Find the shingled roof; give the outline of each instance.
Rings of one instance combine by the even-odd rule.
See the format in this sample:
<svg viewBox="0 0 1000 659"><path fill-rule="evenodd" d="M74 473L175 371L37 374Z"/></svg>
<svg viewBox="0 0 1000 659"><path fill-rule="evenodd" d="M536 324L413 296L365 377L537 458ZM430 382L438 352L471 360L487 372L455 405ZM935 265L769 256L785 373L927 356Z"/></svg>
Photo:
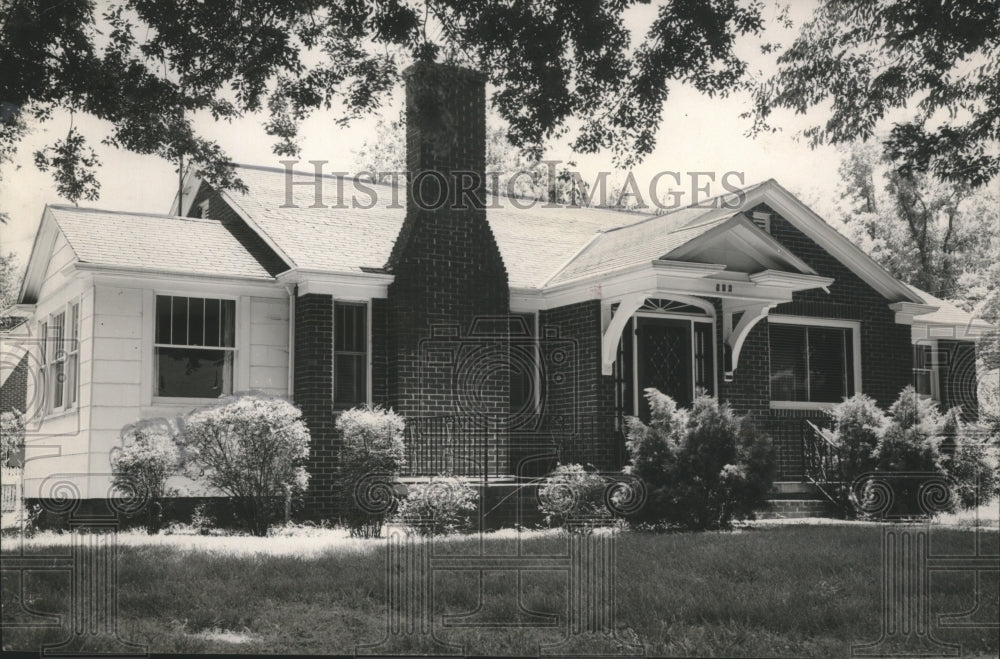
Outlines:
<svg viewBox="0 0 1000 659"><path fill-rule="evenodd" d="M535 202L528 208L516 208L531 202L501 197L487 209L487 216L508 272L511 287L536 288L597 272L617 269L641 260L649 261L698 236L735 213L731 210L716 222L698 221L720 213L708 205L682 209L663 215L586 207L551 206ZM405 216L405 191L388 184L365 183L379 198L371 208L351 208L351 194L357 194L359 203L370 203L368 194L354 191L352 180L323 175L323 196L328 208L311 208L315 190L310 186L294 186L292 198L294 207L287 207L286 170L237 164L237 173L247 186L247 193L224 191L223 196L296 268L333 272L356 272L385 266ZM314 173L295 171L294 181L312 184ZM342 185L344 200L337 198Z"/></svg>
<svg viewBox="0 0 1000 659"><path fill-rule="evenodd" d="M108 211L68 206L50 205L48 210L80 262L117 268L129 268L217 276L227 276L267 280L274 279L222 222L165 215Z"/></svg>

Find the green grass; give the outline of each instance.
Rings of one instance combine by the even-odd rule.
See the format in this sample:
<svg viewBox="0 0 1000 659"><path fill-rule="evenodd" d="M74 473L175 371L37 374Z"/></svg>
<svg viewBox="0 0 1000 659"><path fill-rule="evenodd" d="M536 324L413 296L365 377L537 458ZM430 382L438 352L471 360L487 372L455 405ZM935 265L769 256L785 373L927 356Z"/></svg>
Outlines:
<svg viewBox="0 0 1000 659"><path fill-rule="evenodd" d="M686 656L849 656L851 644L877 640L880 631L881 529L873 525L792 526L751 529L734 533L660 534L623 533L617 539L617 639L574 637L559 653L595 652L624 653L638 644L649 655ZM355 653L356 645L378 642L386 627L386 557L384 541L340 543L324 551L287 555L182 548L165 544L121 544L118 593L121 637L145 644L156 653L232 652L247 653ZM438 638L462 646L456 651L468 654L537 654L540 645L555 644L566 637L566 573L555 571L526 573L521 583L521 603L529 610L557 614L558 628L438 628ZM477 572L437 574L433 607L437 623L441 614L470 612L480 606ZM71 589L67 572L35 571L25 577L26 604L37 612L66 613ZM932 575L931 621L940 614L968 610L975 604L973 575L964 572L941 573ZM486 572L480 620L519 620L512 573ZM960 643L966 656L997 656L997 629L935 629L932 634L941 641ZM35 650L66 637L65 628L26 629L4 628L3 649ZM931 553L972 553L975 531L934 527ZM2 598L5 625L18 618L18 573L3 571ZM997 620L998 577L996 572L982 574L980 588L986 603L980 620ZM530 534L523 545L526 553L560 552L565 548L565 535ZM440 540L440 551L466 553L478 550L476 537ZM416 638L407 638L383 652L417 653L434 649ZM489 551L510 553L516 546L512 537L488 539ZM67 553L68 547L31 543L29 553ZM987 530L982 551L997 554L998 533ZM83 647L94 652L108 647L106 639L90 638ZM224 545L232 538L205 538L200 546ZM10 556L17 546L5 538L3 556Z"/></svg>

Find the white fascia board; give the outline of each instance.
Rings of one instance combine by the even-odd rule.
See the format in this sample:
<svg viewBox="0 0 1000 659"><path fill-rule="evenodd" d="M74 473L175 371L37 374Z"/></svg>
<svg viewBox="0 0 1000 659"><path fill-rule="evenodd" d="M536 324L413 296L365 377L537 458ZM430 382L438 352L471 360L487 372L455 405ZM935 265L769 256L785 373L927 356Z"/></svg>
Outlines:
<svg viewBox="0 0 1000 659"><path fill-rule="evenodd" d="M385 298L388 293L388 286L395 280L392 274L356 272L337 272L306 270L297 268L278 275L277 281L283 285L297 285L299 297L309 294L320 294L331 295L336 299L365 301L377 298Z"/></svg>
<svg viewBox="0 0 1000 659"><path fill-rule="evenodd" d="M759 203L765 203L833 256L890 301L908 301L922 303L921 299L881 267L870 257L774 180L770 179L747 194L743 209Z"/></svg>
<svg viewBox="0 0 1000 659"><path fill-rule="evenodd" d="M262 297L286 297L288 292L276 281L255 278L181 273L170 271L145 270L84 264L78 264L77 269L82 272L92 272L94 285L130 288L147 288L189 293L194 296L207 294L250 295Z"/></svg>
<svg viewBox="0 0 1000 659"><path fill-rule="evenodd" d="M48 206L45 206L35 237L17 299L19 303L23 303L26 298L36 299L42 285L57 235L59 231L58 226Z"/></svg>
<svg viewBox="0 0 1000 659"><path fill-rule="evenodd" d="M659 274L666 274L674 277L683 278L690 278L694 279L708 277L719 273L725 270L726 264L707 264L679 261L660 259L652 261L653 269Z"/></svg>
<svg viewBox="0 0 1000 659"><path fill-rule="evenodd" d="M892 303L888 305L890 309L895 312L895 322L899 324L905 324L912 325L915 321L915 317L937 311L940 307L931 305L908 302L903 301Z"/></svg>
<svg viewBox="0 0 1000 659"><path fill-rule="evenodd" d="M764 286L771 286L781 288L788 288L795 291L806 290L816 288L825 288L833 284L834 278L772 270L766 270L761 272L752 274L748 277L751 282Z"/></svg>
<svg viewBox="0 0 1000 659"><path fill-rule="evenodd" d="M792 291L820 287L831 284L829 278L795 275L795 283L784 281L781 285L753 282L746 273L718 272L719 266L707 266L703 264L687 264L701 267L703 273L716 271L718 276L692 276L693 269L662 267L650 263L621 273L611 278L594 278L541 290L524 288L511 290L512 309L519 311L532 311L550 309L593 299L612 300L639 293L654 297L658 295L669 297L673 294L762 302L778 303L792 301Z"/></svg>
<svg viewBox="0 0 1000 659"><path fill-rule="evenodd" d="M176 216L186 216L189 212L202 180L199 173L192 166L185 175L181 184L182 196L182 204L178 207L178 199L176 195L172 201L169 214Z"/></svg>

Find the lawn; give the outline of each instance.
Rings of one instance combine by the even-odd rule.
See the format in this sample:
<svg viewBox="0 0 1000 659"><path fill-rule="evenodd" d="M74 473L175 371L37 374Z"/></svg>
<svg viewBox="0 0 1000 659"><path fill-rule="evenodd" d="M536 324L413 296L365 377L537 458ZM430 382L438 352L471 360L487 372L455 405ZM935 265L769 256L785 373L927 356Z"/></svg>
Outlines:
<svg viewBox="0 0 1000 659"><path fill-rule="evenodd" d="M588 652L682 656L849 656L851 644L877 640L880 629L881 565L881 528L875 524L761 526L728 533L620 534L616 540L617 629L614 640L575 636L557 651L572 654ZM249 538L178 536L143 537L123 534L120 541L118 600L121 637L145 644L156 653L354 653L358 644L377 643L386 630L386 542L349 540L337 531L323 531L306 538ZM524 655L566 638L566 572L557 571L524 572L520 583L521 605L531 611L555 615L556 627L441 627L441 614L477 611L476 619L483 622L526 620L516 603L517 578L510 572L486 572L482 577L482 602L477 571L438 573L434 583L433 608L437 638L460 646L452 653ZM68 572L37 570L25 575L25 605L37 612L66 613L71 590ZM974 575L964 572L934 572L931 583L931 616L969 610L975 603ZM970 554L979 534L982 553L998 554L997 531L932 527L931 554ZM935 639L961 644L965 656L997 656L997 628L941 629L933 622ZM65 628L4 628L3 649L35 650L66 638ZM523 538L523 554L564 552L567 537L556 532L529 532ZM3 571L2 600L5 626L20 619L18 572ZM998 620L998 573L983 572L979 586L987 603L980 620ZM67 554L68 539L52 535L25 544L26 554ZM467 553L479 551L478 536L437 539L436 552ZM485 549L493 553L516 552L517 540L512 531L486 536ZM433 649L418 638L406 638L391 651L418 653ZM4 539L3 556L8 559L21 550L16 541ZM88 639L87 650L107 649L101 638Z"/></svg>

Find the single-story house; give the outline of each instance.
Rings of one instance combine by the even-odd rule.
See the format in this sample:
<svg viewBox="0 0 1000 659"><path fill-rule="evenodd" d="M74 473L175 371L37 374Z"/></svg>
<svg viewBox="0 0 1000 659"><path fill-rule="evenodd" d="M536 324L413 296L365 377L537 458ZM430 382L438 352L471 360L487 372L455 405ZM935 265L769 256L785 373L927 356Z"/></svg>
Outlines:
<svg viewBox="0 0 1000 659"><path fill-rule="evenodd" d="M660 215L489 199L483 204L427 204L411 183L423 172L448 182L485 169L485 82L479 73L438 65L417 63L407 73L409 185L364 184L374 192L353 205L336 192L359 181L313 171L236 165L247 191L217 189L192 173L169 214L46 206L15 311L27 319L19 337L5 339L5 368L24 384L30 434L25 474L26 498L50 497L54 474L68 474L78 498L102 498L108 493L109 452L120 443L121 428L142 418L174 417L233 392L256 390L287 397L300 407L312 434L309 509L319 516L333 513L338 443L333 422L338 411L368 403L391 406L409 421L408 475L449 471L478 478L517 476L538 450L554 449L554 459L616 471L624 462L622 417L647 414L642 390L654 386L687 405L700 388L750 415L773 437L779 452L779 491L796 492L804 482L804 421L859 391L887 407L910 382L945 406L961 405L966 415L976 415L975 340L987 326L951 305L897 280L773 179L734 194ZM471 192L483 195L474 176Z"/></svg>

